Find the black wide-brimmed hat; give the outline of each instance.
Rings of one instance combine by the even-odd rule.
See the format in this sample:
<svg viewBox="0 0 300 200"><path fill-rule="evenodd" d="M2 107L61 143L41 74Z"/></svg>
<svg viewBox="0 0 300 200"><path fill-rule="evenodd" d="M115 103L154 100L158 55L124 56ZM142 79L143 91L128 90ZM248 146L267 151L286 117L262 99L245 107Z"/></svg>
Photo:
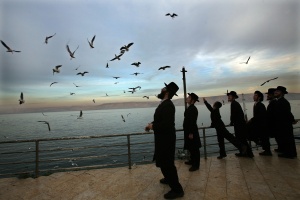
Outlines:
<svg viewBox="0 0 300 200"><path fill-rule="evenodd" d="M277 88L269 88L267 93L264 94L272 94L273 95L276 89Z"/></svg>
<svg viewBox="0 0 300 200"><path fill-rule="evenodd" d="M288 92L287 92L285 87L281 86L279 86L275 89L278 90L282 91L284 94L288 94Z"/></svg>
<svg viewBox="0 0 300 200"><path fill-rule="evenodd" d="M227 93L227 96L231 95L235 97L236 99L239 98L236 92L234 91L229 91L231 92Z"/></svg>
<svg viewBox="0 0 300 200"><path fill-rule="evenodd" d="M171 82L168 84L164 83L166 87L168 92L172 95L179 96L175 93L179 90L179 88L176 83L172 82Z"/></svg>
<svg viewBox="0 0 300 200"><path fill-rule="evenodd" d="M199 102L199 97L194 93L188 93L188 95L192 97L192 99Z"/></svg>

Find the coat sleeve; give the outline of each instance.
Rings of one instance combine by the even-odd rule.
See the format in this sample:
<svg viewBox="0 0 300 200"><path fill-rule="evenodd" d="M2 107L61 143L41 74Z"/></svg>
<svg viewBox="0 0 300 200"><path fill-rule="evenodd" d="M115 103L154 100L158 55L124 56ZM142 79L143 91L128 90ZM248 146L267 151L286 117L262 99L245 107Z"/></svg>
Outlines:
<svg viewBox="0 0 300 200"><path fill-rule="evenodd" d="M205 104L207 108L211 113L213 109L211 105L206 101L204 101Z"/></svg>

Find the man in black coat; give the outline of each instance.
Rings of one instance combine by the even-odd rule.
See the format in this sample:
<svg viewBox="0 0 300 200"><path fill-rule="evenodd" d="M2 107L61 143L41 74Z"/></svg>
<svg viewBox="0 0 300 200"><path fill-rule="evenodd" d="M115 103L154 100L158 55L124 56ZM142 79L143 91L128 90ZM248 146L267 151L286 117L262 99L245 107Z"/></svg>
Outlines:
<svg viewBox="0 0 300 200"><path fill-rule="evenodd" d="M176 138L175 125L175 107L171 100L178 90L178 86L173 82L164 85L167 87L162 88L161 93L156 96L162 100L160 104L156 109L154 115L154 121L146 126L144 130L149 131L151 128L154 132L154 137L155 145L154 158L152 159L156 161L156 166L160 168L164 178L159 181L163 184L169 184L171 191L170 191L164 195L164 198L169 199L173 199L184 196L184 192L182 187L179 181L176 167L174 163L175 151Z"/></svg>
<svg viewBox="0 0 300 200"><path fill-rule="evenodd" d="M187 109L184 113L184 120L183 124L184 132L184 149L185 149L189 150L190 154L190 159L187 163L186 161L185 164L190 165L192 165L189 171L195 171L199 169L200 163L200 153L199 148L201 147L201 143L197 124L198 110L194 104L197 100L199 103L199 98L196 94L192 93L188 93L189 96L187 97L186 102L189 105Z"/></svg>
<svg viewBox="0 0 300 200"><path fill-rule="evenodd" d="M258 141L261 142L262 147L264 151L259 153L259 155L272 156L272 154L270 148L270 144L269 137L267 129L267 111L265 106L262 102L264 98L263 94L259 91L255 91L253 97L254 103L255 101L253 108L253 116L247 123L247 125L251 127L249 134L249 138L250 138L257 143Z"/></svg>
<svg viewBox="0 0 300 200"><path fill-rule="evenodd" d="M248 157L253 158L254 156L251 148L247 141L246 122L244 117L244 113L242 109L240 104L236 101L234 100L238 98L237 93L234 91L229 92L231 93L227 93L229 103L230 101L231 103L231 108L230 125L233 126L234 126L235 135L238 140L242 142L242 144L246 145L247 147L247 156L240 151L241 152L234 154L237 156L242 157Z"/></svg>
<svg viewBox="0 0 300 200"><path fill-rule="evenodd" d="M222 105L221 103L217 101L213 104L213 108L207 101L204 97L203 100L206 106L211 113L210 118L211 116L211 127L215 128L217 133L217 138L220 151L219 150L220 155L216 158L221 159L227 156L226 153L225 149L224 138L225 138L237 148L241 151L243 155L246 155L247 150L247 146L242 144L238 139L227 130L223 121L222 121L219 109L223 106Z"/></svg>
<svg viewBox="0 0 300 200"><path fill-rule="evenodd" d="M282 86L278 86L275 91L274 95L277 100L277 101L275 109L275 120L274 124L276 128L276 133L278 141L280 145L280 149L282 153L283 154L278 154L278 157L290 158L292 159L298 156L297 155L297 154L295 142L293 131L293 124L296 124L297 122L294 118L293 114L291 112L291 108L290 104L284 97L284 95L288 93L286 90L286 88Z"/></svg>

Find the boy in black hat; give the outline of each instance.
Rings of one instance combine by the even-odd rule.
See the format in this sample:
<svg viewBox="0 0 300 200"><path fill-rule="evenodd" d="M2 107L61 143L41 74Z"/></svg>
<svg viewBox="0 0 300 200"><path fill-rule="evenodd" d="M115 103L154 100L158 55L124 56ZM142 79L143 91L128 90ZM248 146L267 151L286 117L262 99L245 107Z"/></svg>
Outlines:
<svg viewBox="0 0 300 200"><path fill-rule="evenodd" d="M164 178L159 181L163 184L167 184L171 187L171 191L170 191L164 195L164 198L169 199L173 199L184 196L184 192L182 187L179 181L176 167L174 163L175 151L176 138L175 125L175 107L171 100L174 95L175 95L179 88L173 81L169 84L164 83L166 87L161 89L161 93L156 96L162 100L160 104L156 109L154 115L154 121L146 126L144 130L149 131L151 128L154 132L154 136L155 148L153 160L157 161L156 162L156 166L160 168Z"/></svg>
<svg viewBox="0 0 300 200"><path fill-rule="evenodd" d="M226 153L225 149L224 138L225 138L237 148L241 151L243 155L246 155L247 150L247 146L242 144L239 140L227 130L223 121L222 121L219 109L223 106L222 105L220 102L216 101L213 105L213 107L207 102L205 98L203 98L203 100L206 106L211 113L210 118L211 116L211 127L213 127L216 129L218 142L220 151L219 150L220 155L216 158L221 159L227 156Z"/></svg>
<svg viewBox="0 0 300 200"><path fill-rule="evenodd" d="M293 114L291 112L291 108L290 104L284 97L285 94L288 94L285 87L281 86L278 86L275 91L274 95L277 101L275 109L275 122L274 124L276 128L276 133L279 144L280 149L282 153L277 155L279 156L278 157L290 158L292 159L298 156L297 155L297 154L295 142L293 131L293 127L292 125L297 123L297 122L294 118Z"/></svg>
<svg viewBox="0 0 300 200"><path fill-rule="evenodd" d="M199 169L200 163L200 153L199 148L201 147L201 143L197 124L198 110L194 104L197 100L199 103L199 98L196 94L192 93L188 93L189 96L187 97L186 102L190 106L185 110L184 115L184 120L183 124L184 132L184 149L185 149L189 150L190 154L190 159L187 163L186 161L185 164L190 165L192 165L189 171L195 171Z"/></svg>
<svg viewBox="0 0 300 200"><path fill-rule="evenodd" d="M238 98L237 93L234 91L229 92L231 93L227 93L229 103L230 101L231 103L231 108L230 125L233 126L234 126L235 135L238 140L242 142L242 144L246 145L247 147L247 156L251 158L255 157L254 156L251 148L247 141L246 134L246 122L244 117L244 113L242 109L240 104L236 101L234 100ZM246 156L240 149L240 153L236 153L235 155L240 157L244 157Z"/></svg>

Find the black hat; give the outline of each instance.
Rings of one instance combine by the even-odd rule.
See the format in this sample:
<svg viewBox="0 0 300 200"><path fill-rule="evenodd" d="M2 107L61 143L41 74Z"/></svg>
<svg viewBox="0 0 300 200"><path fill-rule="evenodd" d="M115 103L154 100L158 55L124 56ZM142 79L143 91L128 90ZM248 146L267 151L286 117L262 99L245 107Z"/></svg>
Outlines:
<svg viewBox="0 0 300 200"><path fill-rule="evenodd" d="M175 84L177 83L172 82L168 84L164 83L166 87L168 92L172 94L171 95L179 96L175 93L179 90L179 87Z"/></svg>
<svg viewBox="0 0 300 200"><path fill-rule="evenodd" d="M275 89L278 90L282 91L284 94L288 94L288 92L287 92L285 87L281 86L279 86Z"/></svg>
<svg viewBox="0 0 300 200"><path fill-rule="evenodd" d="M199 102L199 97L194 93L188 93L188 96L189 94L192 98L194 100Z"/></svg>
<svg viewBox="0 0 300 200"><path fill-rule="evenodd" d="M277 88L269 88L267 93L264 94L272 94L273 95L276 89Z"/></svg>
<svg viewBox="0 0 300 200"><path fill-rule="evenodd" d="M231 92L227 93L227 96L231 95L235 97L236 99L240 97L237 96L237 93L234 91L229 91Z"/></svg>

